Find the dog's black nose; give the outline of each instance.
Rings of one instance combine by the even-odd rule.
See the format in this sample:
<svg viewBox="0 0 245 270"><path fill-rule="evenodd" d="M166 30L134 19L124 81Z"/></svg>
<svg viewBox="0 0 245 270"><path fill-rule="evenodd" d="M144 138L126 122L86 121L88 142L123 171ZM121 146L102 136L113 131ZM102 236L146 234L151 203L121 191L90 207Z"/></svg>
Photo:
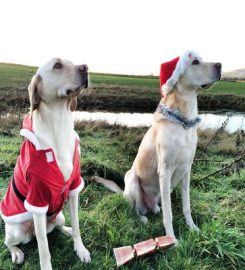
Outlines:
<svg viewBox="0 0 245 270"><path fill-rule="evenodd" d="M79 65L79 71L83 73L89 72L88 71L88 66L85 64L81 65Z"/></svg>
<svg viewBox="0 0 245 270"><path fill-rule="evenodd" d="M222 63L216 63L215 66L218 70L221 70L222 65L220 64Z"/></svg>

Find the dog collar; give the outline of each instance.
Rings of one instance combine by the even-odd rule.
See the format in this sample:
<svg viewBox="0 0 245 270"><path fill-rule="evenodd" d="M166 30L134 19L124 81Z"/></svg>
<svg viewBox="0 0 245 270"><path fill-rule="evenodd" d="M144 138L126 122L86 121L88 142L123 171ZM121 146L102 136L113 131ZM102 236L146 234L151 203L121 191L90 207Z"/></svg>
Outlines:
<svg viewBox="0 0 245 270"><path fill-rule="evenodd" d="M176 123L180 125L185 129L190 129L188 128L195 127L201 120L201 118L200 117L196 117L195 119L190 120L185 117L177 110L169 108L163 104L159 104L156 110L157 111L161 113L164 117L164 119L166 119L172 122Z"/></svg>

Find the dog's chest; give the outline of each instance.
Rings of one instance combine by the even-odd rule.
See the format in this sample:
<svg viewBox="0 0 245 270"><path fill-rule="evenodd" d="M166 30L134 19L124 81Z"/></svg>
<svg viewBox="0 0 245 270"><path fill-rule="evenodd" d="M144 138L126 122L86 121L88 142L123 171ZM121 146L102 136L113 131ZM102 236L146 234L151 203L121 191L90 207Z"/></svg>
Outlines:
<svg viewBox="0 0 245 270"><path fill-rule="evenodd" d="M64 177L65 181L68 181L73 171L73 164L70 160L66 160L62 159L64 160L57 160L58 165L61 172Z"/></svg>
<svg viewBox="0 0 245 270"><path fill-rule="evenodd" d="M197 141L197 136L196 129L189 129L191 130L186 130L184 131L176 142L175 150L177 154L176 157L176 166L180 166L185 164L189 165L188 164L192 163L196 151Z"/></svg>
<svg viewBox="0 0 245 270"><path fill-rule="evenodd" d="M183 175L190 171L195 154L196 150L197 142L197 136L196 132L193 132L193 130L188 131L183 134L183 139L180 143L176 145L176 156L175 163L173 167L173 172L171 182L171 188L173 189L179 182L182 179Z"/></svg>
<svg viewBox="0 0 245 270"><path fill-rule="evenodd" d="M65 181L68 181L73 171L74 150L74 147L70 147L70 149L65 149L62 147L59 149L54 151L56 157L56 161L61 172L64 177Z"/></svg>
<svg viewBox="0 0 245 270"><path fill-rule="evenodd" d="M53 160L55 160L59 169L63 176L65 181L68 181L72 174L73 170L73 166L75 147L75 138L74 138L67 140L60 140L60 138L53 139L51 136L47 136L46 138L42 137L43 138L39 137L40 144L43 149L51 148L53 151L54 155Z"/></svg>

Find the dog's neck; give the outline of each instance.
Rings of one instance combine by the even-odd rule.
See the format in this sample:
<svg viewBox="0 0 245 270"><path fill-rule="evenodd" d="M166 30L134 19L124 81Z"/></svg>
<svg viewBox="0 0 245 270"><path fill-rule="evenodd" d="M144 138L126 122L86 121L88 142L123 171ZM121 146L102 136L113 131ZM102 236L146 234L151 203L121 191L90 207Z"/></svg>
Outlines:
<svg viewBox="0 0 245 270"><path fill-rule="evenodd" d="M46 148L49 147L58 149L64 142L68 144L72 137L73 139L73 132L74 126L72 118L72 113L68 108L67 101L63 101L53 102L52 104L48 104L44 102L41 102L38 109L33 112L33 129L40 142L42 148Z"/></svg>
<svg viewBox="0 0 245 270"><path fill-rule="evenodd" d="M162 98L161 103L172 109L178 110L182 115L188 119L192 119L197 117L198 116L197 97L197 93L195 90L191 90L182 88L183 89L177 88L179 89L174 89L174 90L167 94Z"/></svg>
<svg viewBox="0 0 245 270"><path fill-rule="evenodd" d="M56 103L48 104L44 102L41 102L37 110L33 111L33 130L39 141L41 148L44 149L51 148L54 152L56 160L66 182L69 179L72 172L73 167L73 163L75 144L75 138L74 127L71 110L68 106L68 102L64 100L60 100Z"/></svg>

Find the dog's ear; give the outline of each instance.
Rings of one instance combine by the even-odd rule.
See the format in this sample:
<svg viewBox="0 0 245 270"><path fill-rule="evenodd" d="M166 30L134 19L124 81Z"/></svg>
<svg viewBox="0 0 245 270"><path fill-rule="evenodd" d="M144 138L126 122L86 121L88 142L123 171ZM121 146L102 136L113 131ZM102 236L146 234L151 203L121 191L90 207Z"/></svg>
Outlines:
<svg viewBox="0 0 245 270"><path fill-rule="evenodd" d="M40 85L42 80L41 76L36 74L37 75L34 75L28 88L30 103L30 113L31 117L34 110L37 109L40 103L41 99L39 93L41 85L40 87Z"/></svg>
<svg viewBox="0 0 245 270"><path fill-rule="evenodd" d="M76 110L77 106L77 97L75 97L71 99L70 104L70 109L72 112Z"/></svg>

